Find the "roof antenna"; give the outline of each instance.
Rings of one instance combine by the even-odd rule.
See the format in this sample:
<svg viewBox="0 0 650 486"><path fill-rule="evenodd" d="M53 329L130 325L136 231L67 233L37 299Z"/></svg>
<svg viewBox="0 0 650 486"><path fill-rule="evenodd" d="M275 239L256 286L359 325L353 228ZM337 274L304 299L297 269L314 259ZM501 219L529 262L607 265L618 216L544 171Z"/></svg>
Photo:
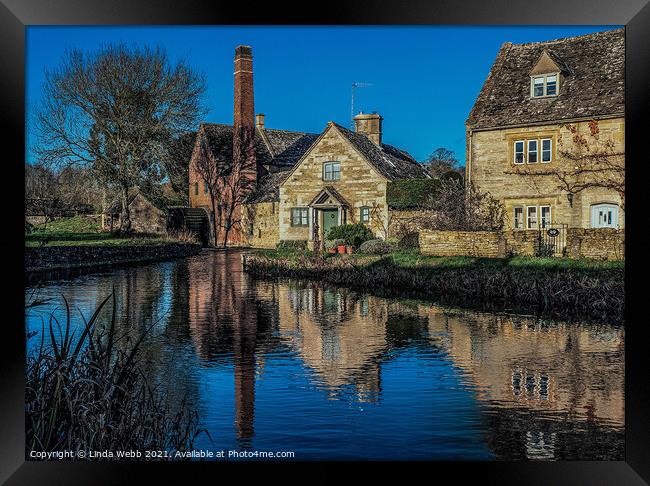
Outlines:
<svg viewBox="0 0 650 486"><path fill-rule="evenodd" d="M373 85L371 83L359 82L353 82L351 86L352 86L351 93L351 126L353 130L354 128L354 115L355 117L354 106L355 92L356 88L360 88L369 87Z"/></svg>

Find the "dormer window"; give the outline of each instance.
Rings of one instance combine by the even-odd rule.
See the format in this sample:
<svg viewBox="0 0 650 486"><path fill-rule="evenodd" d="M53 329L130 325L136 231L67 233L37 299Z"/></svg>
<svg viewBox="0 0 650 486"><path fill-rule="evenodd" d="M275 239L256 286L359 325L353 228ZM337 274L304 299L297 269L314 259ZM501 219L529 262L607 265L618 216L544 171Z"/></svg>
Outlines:
<svg viewBox="0 0 650 486"><path fill-rule="evenodd" d="M556 96L558 92L559 76L557 72L552 74L548 74L536 76L531 76L531 96L535 98L540 97Z"/></svg>

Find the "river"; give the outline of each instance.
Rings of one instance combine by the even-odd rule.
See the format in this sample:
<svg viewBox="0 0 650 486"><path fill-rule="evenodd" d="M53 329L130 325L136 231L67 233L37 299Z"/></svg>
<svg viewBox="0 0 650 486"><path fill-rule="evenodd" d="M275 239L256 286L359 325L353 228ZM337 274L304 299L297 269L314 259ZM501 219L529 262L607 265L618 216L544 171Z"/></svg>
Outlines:
<svg viewBox="0 0 650 486"><path fill-rule="evenodd" d="M210 432L197 437L196 449L266 451L292 451L295 459L544 460L577 459L624 460L624 331L622 327L542 320L535 317L478 312L440 306L428 301L380 297L312 282L254 280L242 271L240 251L204 251L195 257L58 278L37 286L32 280L25 298L50 299L47 305L29 311L25 330L36 335L28 340L28 351L40 341L41 320L52 312L62 317L64 295L76 314L72 325L82 326L79 312L86 316L115 288L120 331L137 332L153 324L153 330L142 349L147 376L173 401L186 398L199 413L201 425ZM108 319L108 307L101 318Z"/></svg>

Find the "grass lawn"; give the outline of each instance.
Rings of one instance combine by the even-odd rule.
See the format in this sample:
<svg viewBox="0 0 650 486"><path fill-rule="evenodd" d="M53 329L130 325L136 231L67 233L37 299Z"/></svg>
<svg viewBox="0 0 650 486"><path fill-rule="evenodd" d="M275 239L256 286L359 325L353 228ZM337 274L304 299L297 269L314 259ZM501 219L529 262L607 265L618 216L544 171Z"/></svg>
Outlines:
<svg viewBox="0 0 650 486"><path fill-rule="evenodd" d="M583 259L578 260L566 258L552 258L517 256L510 258L482 258L463 256L421 256L417 250L394 252L383 257L392 260L397 266L407 268L413 267L424 268L445 268L500 267L525 268L535 271L571 269L622 269L625 265L624 261L606 261ZM258 254L271 258L294 260L307 256L315 256L312 251L289 249L284 248L275 250L258 250ZM324 254L326 258L345 259L355 261L361 264L374 262L382 258L378 256L357 254L352 255Z"/></svg>
<svg viewBox="0 0 650 486"><path fill-rule="evenodd" d="M85 216L74 216L53 221L45 225L38 225L34 227L31 233L25 236L25 247L79 246L93 245L102 246L139 245L152 245L175 241L167 237L148 237L144 236L122 237L102 230L100 223L95 223Z"/></svg>

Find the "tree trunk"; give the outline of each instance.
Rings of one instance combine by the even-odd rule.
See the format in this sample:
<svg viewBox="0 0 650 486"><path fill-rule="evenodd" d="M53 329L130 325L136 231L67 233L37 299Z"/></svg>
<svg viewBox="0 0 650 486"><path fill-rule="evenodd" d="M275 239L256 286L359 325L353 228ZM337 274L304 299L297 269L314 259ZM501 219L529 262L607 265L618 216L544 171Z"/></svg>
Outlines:
<svg viewBox="0 0 650 486"><path fill-rule="evenodd" d="M127 234L131 232L131 226L130 211L128 205L128 186L123 186L121 190L121 203L120 230L119 230L121 234Z"/></svg>
<svg viewBox="0 0 650 486"><path fill-rule="evenodd" d="M210 222L212 227L213 243L215 247L218 246L218 230L220 223L217 218L215 199L212 189L210 187L209 194L210 192L211 208L211 213L210 217L211 221Z"/></svg>

